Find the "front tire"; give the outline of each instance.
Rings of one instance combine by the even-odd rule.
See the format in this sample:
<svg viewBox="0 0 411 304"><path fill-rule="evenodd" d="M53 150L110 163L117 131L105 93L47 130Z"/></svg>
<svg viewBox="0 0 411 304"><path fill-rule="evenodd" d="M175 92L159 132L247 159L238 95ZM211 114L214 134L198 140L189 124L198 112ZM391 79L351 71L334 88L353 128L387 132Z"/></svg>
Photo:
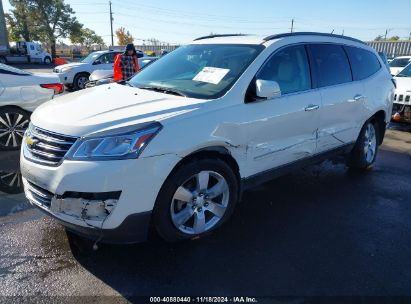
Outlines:
<svg viewBox="0 0 411 304"><path fill-rule="evenodd" d="M377 154L378 150L378 144L380 141L380 131L377 123L372 120L368 120L364 125L361 131L354 147L349 156L347 165L351 168L363 170L366 170L372 167L376 159Z"/></svg>
<svg viewBox="0 0 411 304"><path fill-rule="evenodd" d="M229 166L221 160L217 159L202 159L191 161L176 169L167 179L159 193L153 213L153 223L160 235L164 240L172 242L191 238L203 235L219 227L231 216L238 199L238 191L239 187L237 177Z"/></svg>
<svg viewBox="0 0 411 304"><path fill-rule="evenodd" d="M73 82L73 86L74 90L80 90L84 89L86 84L88 81L89 75L85 73L78 73L74 78Z"/></svg>
<svg viewBox="0 0 411 304"><path fill-rule="evenodd" d="M44 60L44 64L48 64L47 65L51 64L51 58L50 57L46 57Z"/></svg>
<svg viewBox="0 0 411 304"><path fill-rule="evenodd" d="M11 107L5 107L0 110L0 151L12 150L16 150L20 149L23 137L25 131L29 125L30 119L30 114L22 109Z"/></svg>

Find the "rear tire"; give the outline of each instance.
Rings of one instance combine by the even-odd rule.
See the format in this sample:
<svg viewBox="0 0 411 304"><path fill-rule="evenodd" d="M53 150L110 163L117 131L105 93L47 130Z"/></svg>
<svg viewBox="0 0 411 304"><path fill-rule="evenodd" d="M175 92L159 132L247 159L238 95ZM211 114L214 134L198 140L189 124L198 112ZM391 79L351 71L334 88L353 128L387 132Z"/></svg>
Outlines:
<svg viewBox="0 0 411 304"><path fill-rule="evenodd" d="M74 77L73 84L73 89L77 91L77 90L81 90L85 88L85 86L89 79L88 80L89 76L87 73L79 73Z"/></svg>
<svg viewBox="0 0 411 304"><path fill-rule="evenodd" d="M27 112L21 109L13 107L5 107L0 109L0 151L12 150L16 150L20 149L23 137L25 131L29 125L30 119L30 114Z"/></svg>
<svg viewBox="0 0 411 304"><path fill-rule="evenodd" d="M167 179L162 188L157 198L153 214L153 223L160 236L165 240L171 242L182 240L204 235L216 229L229 219L232 214L238 199L238 191L239 187L237 177L229 166L221 160L217 159L201 159L199 160L193 160L176 169Z"/></svg>
<svg viewBox="0 0 411 304"><path fill-rule="evenodd" d="M347 165L351 168L363 170L366 170L372 167L376 159L377 154L378 150L378 144L380 141L380 132L378 124L372 120L368 120L364 125L360 133L355 145L348 158Z"/></svg>

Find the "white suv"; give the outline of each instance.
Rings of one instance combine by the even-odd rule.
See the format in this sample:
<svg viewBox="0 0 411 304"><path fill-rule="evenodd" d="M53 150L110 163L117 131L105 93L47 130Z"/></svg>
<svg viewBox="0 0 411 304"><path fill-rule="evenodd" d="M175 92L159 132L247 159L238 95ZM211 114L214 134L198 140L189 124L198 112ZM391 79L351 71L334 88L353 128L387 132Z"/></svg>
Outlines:
<svg viewBox="0 0 411 304"><path fill-rule="evenodd" d="M26 133L21 155L21 167L27 199L57 219L70 230L84 236L108 242L131 242L144 240L151 224L166 241L174 241L202 235L220 226L229 218L244 190L291 170L340 153L346 154L348 166L365 170L373 164L391 115L394 86L391 76L376 52L361 41L335 35L311 33L294 33L265 37L230 35L217 35L201 38L161 58L140 72L125 85L109 84L64 96L41 107L33 113L31 127Z"/></svg>

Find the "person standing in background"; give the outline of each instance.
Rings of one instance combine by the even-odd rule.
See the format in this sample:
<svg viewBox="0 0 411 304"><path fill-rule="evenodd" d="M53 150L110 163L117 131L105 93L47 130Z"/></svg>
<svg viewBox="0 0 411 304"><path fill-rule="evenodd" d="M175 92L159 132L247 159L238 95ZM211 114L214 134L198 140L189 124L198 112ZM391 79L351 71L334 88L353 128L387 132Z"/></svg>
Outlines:
<svg viewBox="0 0 411 304"><path fill-rule="evenodd" d="M137 73L139 69L137 54L135 48L133 44L127 44L124 54L118 54L115 59L114 66L114 81L126 80L126 81L133 77Z"/></svg>

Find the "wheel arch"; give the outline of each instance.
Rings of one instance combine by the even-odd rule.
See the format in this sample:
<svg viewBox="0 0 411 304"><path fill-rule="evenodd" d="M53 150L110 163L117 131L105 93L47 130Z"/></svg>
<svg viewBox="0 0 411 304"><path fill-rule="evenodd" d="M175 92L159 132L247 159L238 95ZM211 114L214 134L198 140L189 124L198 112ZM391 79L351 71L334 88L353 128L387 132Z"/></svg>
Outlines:
<svg viewBox="0 0 411 304"><path fill-rule="evenodd" d="M233 170L233 171L237 176L240 182L240 171L239 166L237 161L226 147L222 146L208 146L210 147L205 147L194 151L188 154L180 160L174 168L173 171L182 165L192 160L200 159L215 158L219 159L227 163Z"/></svg>
<svg viewBox="0 0 411 304"><path fill-rule="evenodd" d="M387 113L383 110L379 110L369 119L374 122L378 125L378 126L380 134L379 139L379 143L377 144L381 145L383 141L386 129L387 124L386 121Z"/></svg>
<svg viewBox="0 0 411 304"><path fill-rule="evenodd" d="M7 105L2 105L0 106L0 110L2 110L6 108L16 109L26 112L30 117L32 113L31 112L24 109L16 105L12 104L5 104Z"/></svg>
<svg viewBox="0 0 411 304"><path fill-rule="evenodd" d="M91 73L86 71L79 71L81 72L77 72L74 76L73 79L77 77L77 76L82 74L90 76L88 75L91 75Z"/></svg>
<svg viewBox="0 0 411 304"><path fill-rule="evenodd" d="M207 146L209 147L204 147L194 151L188 154L181 159L174 167L170 172L166 179L166 180L178 169L184 165L194 160L207 159L218 159L224 162L231 168L232 168L233 172L236 176L239 187L239 196L241 200L242 187L240 171L240 168L237 161L226 147L222 146Z"/></svg>

